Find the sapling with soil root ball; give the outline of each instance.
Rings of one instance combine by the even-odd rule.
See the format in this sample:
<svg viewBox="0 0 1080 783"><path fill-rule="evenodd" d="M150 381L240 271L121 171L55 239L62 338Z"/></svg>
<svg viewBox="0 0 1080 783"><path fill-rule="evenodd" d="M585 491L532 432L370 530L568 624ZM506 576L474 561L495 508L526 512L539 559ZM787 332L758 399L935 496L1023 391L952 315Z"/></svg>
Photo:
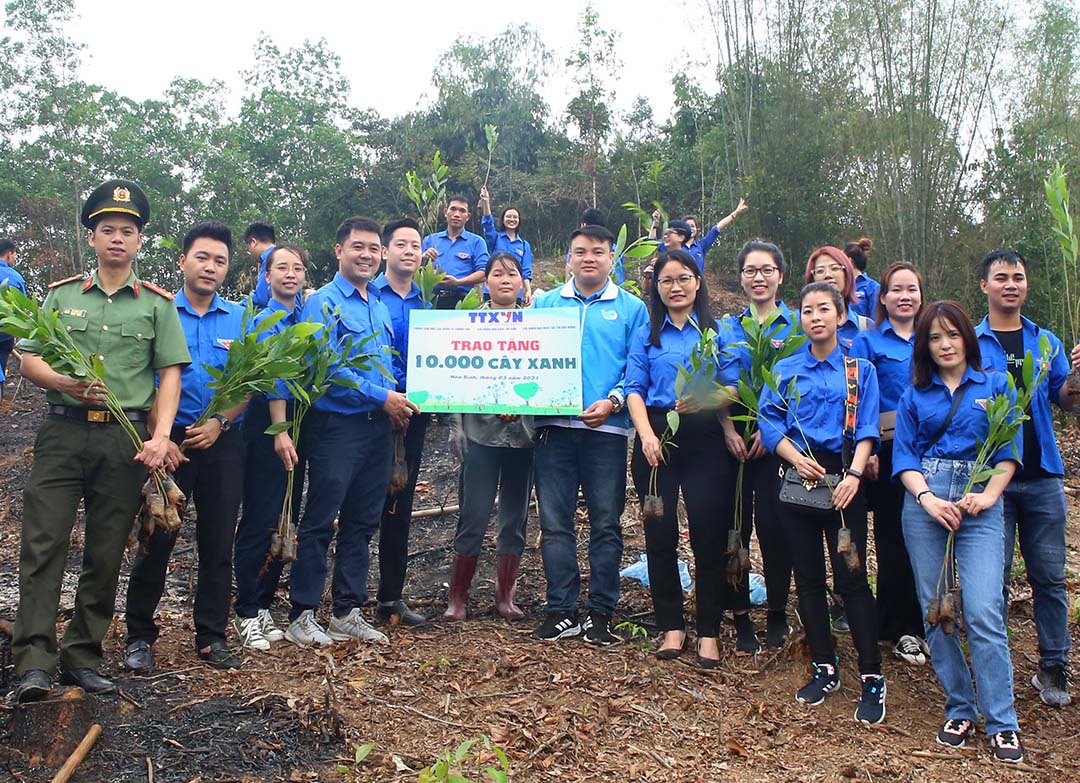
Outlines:
<svg viewBox="0 0 1080 783"><path fill-rule="evenodd" d="M1030 418L1027 413L1036 391L1048 378L1054 351L1047 336L1040 338L1040 356L1036 359L1030 351L1026 352L1022 373L1024 384L1022 388L1016 388L1011 375L1007 376L1010 388L1015 390L1015 402L1004 394L993 397L986 403L985 410L988 422L987 438L977 440L977 453L973 468L960 497L965 497L981 484L1004 471L991 466L990 461L1001 448L1014 443L1022 428L1024 422ZM939 626L945 634L952 634L959 620L962 607L962 594L959 585L955 559L955 530L950 530L946 539L945 551L934 598L927 603L926 621L931 626Z"/></svg>
<svg viewBox="0 0 1080 783"><path fill-rule="evenodd" d="M758 409L760 396L765 386L765 376L772 373L776 363L801 349L808 339L803 333L793 334L784 339L782 335L787 326L776 310L760 323L750 314L740 320L745 339L730 344L724 351L747 349L750 360L750 370L741 372L732 401L740 404L746 410L745 414L731 416L731 420L742 422L744 427L741 437L748 452L754 436L758 429ZM749 553L742 544L744 505L743 484L746 462L740 459L736 474L733 527L728 531L726 554L729 558L726 570L727 579L732 586L737 586L750 570Z"/></svg>
<svg viewBox="0 0 1080 783"><path fill-rule="evenodd" d="M392 381L392 376L380 361L377 354L363 352L363 347L378 336L378 331L355 343L351 336L346 335L340 341L334 340L340 316L336 313L327 317L327 323L304 322L312 328L304 340L304 367L302 372L290 378L283 378L282 383L294 401L293 420L271 424L264 433L272 436L288 430L294 443L299 443L303 420L313 404L334 384L356 390L360 386L341 370L367 371L373 368ZM295 470L288 470L286 489L277 530L272 536L269 558L280 558L286 563L296 559L298 543L293 511Z"/></svg>
<svg viewBox="0 0 1080 783"><path fill-rule="evenodd" d="M80 351L61 322L59 311L44 308L12 286L0 286L0 329L26 343L55 372L80 380L99 383L103 389L103 404L111 416L122 428L138 452L143 449L143 442L116 396L105 383L105 365L99 356L93 354L88 358ZM151 532L156 526L171 531L180 528L186 498L164 469L152 470L143 491L145 498L144 506L151 521Z"/></svg>

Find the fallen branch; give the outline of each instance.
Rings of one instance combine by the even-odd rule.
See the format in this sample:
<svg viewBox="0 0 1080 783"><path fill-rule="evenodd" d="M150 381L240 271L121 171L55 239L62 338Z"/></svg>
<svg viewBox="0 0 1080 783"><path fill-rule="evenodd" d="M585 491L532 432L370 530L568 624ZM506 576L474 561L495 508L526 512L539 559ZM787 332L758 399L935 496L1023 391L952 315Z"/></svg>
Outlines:
<svg viewBox="0 0 1080 783"><path fill-rule="evenodd" d="M461 507L457 504L454 505L434 507L412 512L412 519L440 516L444 514L455 513L459 511Z"/></svg>
<svg viewBox="0 0 1080 783"><path fill-rule="evenodd" d="M476 726L461 723L441 718L422 711L407 705L398 704L387 701L371 694L364 693L361 691L356 691L361 697L385 706L406 711L432 721L447 725L472 731L479 730Z"/></svg>
<svg viewBox="0 0 1080 783"><path fill-rule="evenodd" d="M956 753L935 752L931 751L913 750L910 755L923 758L958 761L965 761L969 760L963 755Z"/></svg>
<svg viewBox="0 0 1080 783"><path fill-rule="evenodd" d="M103 730L100 725L95 723L91 726L82 740L53 778L51 783L66 783L93 746Z"/></svg>

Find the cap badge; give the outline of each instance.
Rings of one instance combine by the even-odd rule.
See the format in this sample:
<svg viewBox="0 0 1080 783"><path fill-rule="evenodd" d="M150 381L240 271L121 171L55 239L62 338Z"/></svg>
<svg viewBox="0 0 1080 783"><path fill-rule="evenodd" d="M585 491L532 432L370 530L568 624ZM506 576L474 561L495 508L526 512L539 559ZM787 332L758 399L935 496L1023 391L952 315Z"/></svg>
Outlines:
<svg viewBox="0 0 1080 783"><path fill-rule="evenodd" d="M112 197L115 202L120 202L129 203L131 199L130 191L124 187L116 187L113 191Z"/></svg>

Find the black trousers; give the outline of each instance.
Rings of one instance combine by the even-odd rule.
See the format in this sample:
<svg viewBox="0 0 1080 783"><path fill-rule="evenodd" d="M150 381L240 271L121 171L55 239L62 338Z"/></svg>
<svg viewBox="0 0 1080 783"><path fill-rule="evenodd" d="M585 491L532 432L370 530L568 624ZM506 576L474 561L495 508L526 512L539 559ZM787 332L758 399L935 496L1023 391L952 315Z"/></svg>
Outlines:
<svg viewBox="0 0 1080 783"><path fill-rule="evenodd" d="M379 581L376 600L384 603L395 602L402 597L408 562L408 543L416 485L421 465L425 437L431 415L421 414L411 418L405 433L405 458L408 469L408 479L406 487L396 495L387 494L380 523L378 543ZM348 509L343 508L341 513L347 513Z"/></svg>
<svg viewBox="0 0 1080 783"><path fill-rule="evenodd" d="M891 478L893 445L892 441L885 441L879 453L880 467L878 480L866 483L867 503L873 514L878 573L877 584L878 639L894 643L903 635L923 636L925 632L915 587L913 572L903 536L901 516L905 491L902 485Z"/></svg>
<svg viewBox="0 0 1080 783"><path fill-rule="evenodd" d="M274 449L273 436L264 434L270 422L266 397L252 398L245 413L243 428L245 447L245 462L243 512L236 531L234 551L234 567L236 583L235 611L239 618L254 618L259 610L271 607L285 564L280 558L269 558L272 536L277 529L284 500L288 474ZM297 442L299 464L294 468L293 513L294 524L299 525L305 477L305 457ZM293 411L291 401L287 410L287 420L292 420Z"/></svg>
<svg viewBox="0 0 1080 783"><path fill-rule="evenodd" d="M434 309L441 310L449 310L456 309L456 305L467 296L468 291L463 291L456 289L440 289L436 290L435 295Z"/></svg>
<svg viewBox="0 0 1080 783"><path fill-rule="evenodd" d="M175 474L176 483L196 508L196 536L198 555L198 580L194 603L193 617L196 631L196 644L200 649L216 641L224 641L231 597L232 551L237 518L243 490L244 456L243 440L239 430L234 429L221 435L210 449L185 451L189 461L180 465ZM164 589L169 558L178 536L156 532L139 551L132 569L128 587L126 616L129 642L143 640L154 644L160 632L153 616ZM171 437L178 445L184 438L184 427L174 427Z"/></svg>
<svg viewBox="0 0 1080 783"><path fill-rule="evenodd" d="M651 592L658 629L664 631L684 629L683 596L678 571L678 530L677 507L680 489L686 506L691 546L694 555L696 587L696 631L699 636L713 637L718 634L723 604L726 531L730 528L733 512L729 461L715 458L718 443L723 448L723 431L715 411L683 416L667 462L661 462L657 472L657 494L663 499L664 511L662 518L645 522L646 549ZM631 470L638 496L642 503L649 492L651 469L642 451L640 438L635 438L631 462ZM649 408L649 420L658 438L666 428L666 409Z"/></svg>
<svg viewBox="0 0 1080 783"><path fill-rule="evenodd" d="M867 580L866 567L867 513L864 492L860 491L842 515L860 555L860 569L853 573L836 549L838 532L841 527L841 514L837 511L819 511L781 503L784 528L792 557L799 603L799 611L811 649L814 662L833 664L836 656L826 596L826 571L822 548L823 535L832 566L836 588L843 598L854 644L857 650L860 674L881 674L881 656L877 641L877 625L875 601ZM841 472L841 455L818 453L818 461L829 473Z"/></svg>

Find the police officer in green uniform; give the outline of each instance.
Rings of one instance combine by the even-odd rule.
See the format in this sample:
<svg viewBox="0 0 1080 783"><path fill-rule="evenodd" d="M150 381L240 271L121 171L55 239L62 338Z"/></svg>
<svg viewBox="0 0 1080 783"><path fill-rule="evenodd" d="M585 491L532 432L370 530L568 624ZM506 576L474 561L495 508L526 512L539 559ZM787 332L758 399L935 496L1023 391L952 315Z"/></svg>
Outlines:
<svg viewBox="0 0 1080 783"><path fill-rule="evenodd" d="M37 435L32 471L25 489L19 577L20 598L12 646L19 682L14 694L19 703L44 697L59 663L60 681L97 694L115 692L115 685L95 671L102 658L102 640L112 620L117 584L126 542L140 504L140 488L149 471L164 466L179 397L181 368L191 362L172 294L135 277L131 261L143 243L142 230L150 214L147 197L133 181L112 180L92 191L80 216L98 260L97 270L88 277L78 276L52 284L43 307L58 311L76 346L86 355L97 354L105 366L105 386L116 396L145 444L138 453L122 426L105 409L102 384L82 381L54 372L36 352L33 342L23 341L22 375L47 391L48 413ZM57 614L71 531L80 499L84 501L86 515L83 557L72 618L57 649ZM155 371L161 380L155 393Z"/></svg>

